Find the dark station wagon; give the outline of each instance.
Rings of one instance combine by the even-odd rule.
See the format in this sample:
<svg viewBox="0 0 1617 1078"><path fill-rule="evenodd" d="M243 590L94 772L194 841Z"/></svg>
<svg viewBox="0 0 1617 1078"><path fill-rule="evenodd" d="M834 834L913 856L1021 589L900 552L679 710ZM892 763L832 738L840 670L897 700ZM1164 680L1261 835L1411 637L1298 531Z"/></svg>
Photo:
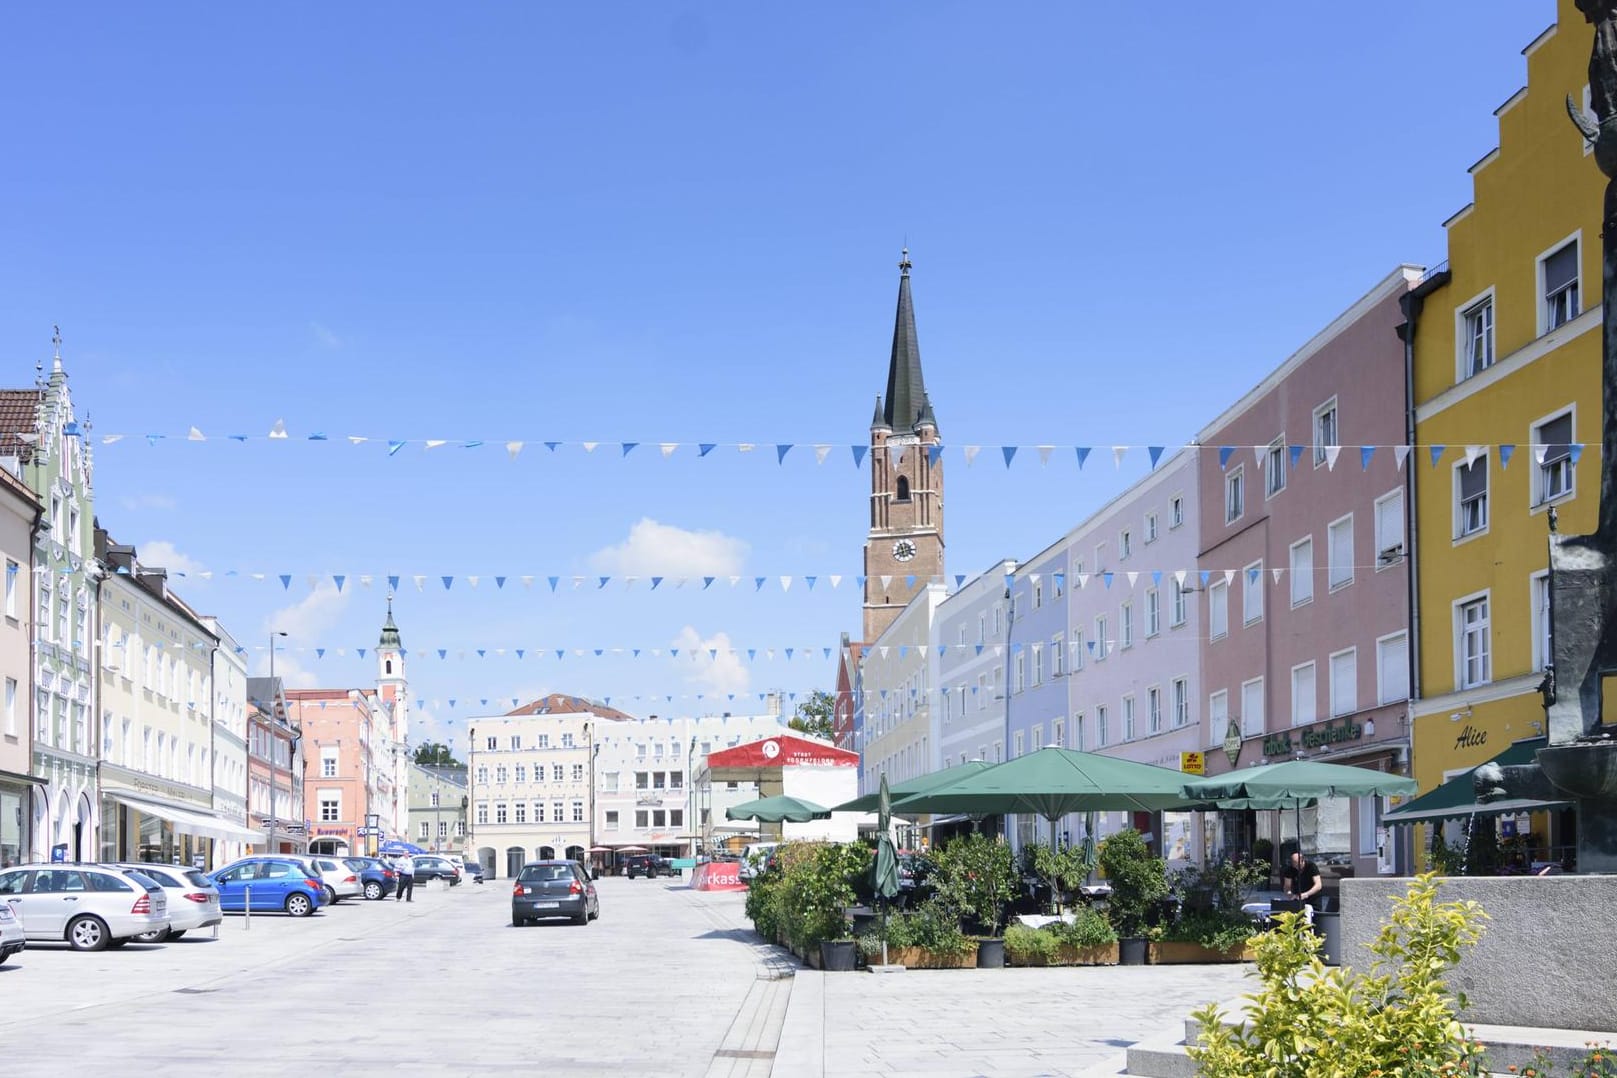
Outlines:
<svg viewBox="0 0 1617 1078"><path fill-rule="evenodd" d="M545 860L524 863L514 883L512 897L512 925L522 927L543 918L570 918L575 924L584 925L599 916L599 904L596 888L583 864L572 860Z"/></svg>

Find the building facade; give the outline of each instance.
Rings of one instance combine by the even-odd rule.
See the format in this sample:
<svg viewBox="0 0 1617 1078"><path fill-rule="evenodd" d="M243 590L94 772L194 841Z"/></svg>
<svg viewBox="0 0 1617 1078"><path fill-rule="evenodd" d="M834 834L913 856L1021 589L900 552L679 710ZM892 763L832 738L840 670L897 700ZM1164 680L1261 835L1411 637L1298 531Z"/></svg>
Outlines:
<svg viewBox="0 0 1617 1078"><path fill-rule="evenodd" d="M1006 591L1018 563L1007 558L962 586L938 605L933 636L938 658L939 766L952 766L972 760L996 762L1004 759L1006 705L1003 694L1006 647Z"/></svg>
<svg viewBox="0 0 1617 1078"><path fill-rule="evenodd" d="M34 532L32 640L35 673L32 709L32 775L44 781L31 792L30 825L33 856L92 860L98 855L100 818L96 766L94 623L99 568L93 556L93 456L76 413L61 357L59 334L49 375L40 367L34 388L0 391L0 454L9 470L20 476L44 508L44 518Z"/></svg>
<svg viewBox="0 0 1617 1078"><path fill-rule="evenodd" d="M840 747L852 750L855 743L857 700L860 692L859 675L859 662L863 649L863 643L851 641L847 633L842 633L839 641L834 699L833 722L833 741Z"/></svg>
<svg viewBox="0 0 1617 1078"><path fill-rule="evenodd" d="M214 849L216 863L225 863L247 854L263 842L264 834L249 825L247 807L248 780L247 767L247 670L245 650L215 617L207 616L201 620L220 643L212 653L213 808L214 814L249 833L239 838L219 840Z"/></svg>
<svg viewBox="0 0 1617 1078"><path fill-rule="evenodd" d="M434 853L461 854L467 837L468 792L467 769L463 767L421 765L412 762L408 766L408 825L404 836L408 841Z"/></svg>
<svg viewBox="0 0 1617 1078"><path fill-rule="evenodd" d="M864 642L878 639L924 586L944 579L943 474L939 428L924 384L910 288L910 263L907 249L902 256L897 310L886 392L877 398L870 436L869 465L871 474L870 525L864 549Z"/></svg>
<svg viewBox="0 0 1617 1078"><path fill-rule="evenodd" d="M1404 352L1396 334L1403 300L1423 272L1403 265L1381 281L1197 435L1201 566L1205 570L1208 629L1201 656L1208 713L1208 772L1302 757L1390 771L1408 771L1409 580L1405 533L1407 460L1393 448L1406 442ZM1380 825L1381 798L1325 799L1300 813L1223 813L1217 846L1248 851L1260 833L1286 853L1301 824L1304 849L1364 875L1392 871L1391 848Z"/></svg>
<svg viewBox="0 0 1617 1078"><path fill-rule="evenodd" d="M33 572L34 530L41 518L41 504L27 485L6 468L0 466L0 557L4 557L4 617L0 621L0 676L3 680L3 694L0 698L0 868L37 859L28 822L33 806L33 791L43 783L31 773L32 739L29 702L33 699L30 621L35 576Z"/></svg>
<svg viewBox="0 0 1617 1078"><path fill-rule="evenodd" d="M940 767L938 722L933 699L938 683L938 656L932 644L932 629L936 612L947 592L942 582L926 584L891 624L863 650L861 679L865 705L858 782L859 794L877 791L883 773L893 783L930 773Z"/></svg>
<svg viewBox="0 0 1617 1078"><path fill-rule="evenodd" d="M255 845L254 852L277 853L305 852L308 848L309 822L304 814L304 760L302 734L292 720L281 680L274 677L249 677L247 681L247 756L249 825L264 832L264 843Z"/></svg>
<svg viewBox="0 0 1617 1078"><path fill-rule="evenodd" d="M592 768L595 731L604 720L587 710L468 718L467 722L470 816L467 849L490 878L514 878L527 860L565 858L587 862L594 839L591 822Z"/></svg>
<svg viewBox="0 0 1617 1078"><path fill-rule="evenodd" d="M1539 688L1549 656L1547 537L1553 515L1562 534L1587 534L1595 529L1602 462L1601 211L1605 178L1565 114L1565 98L1588 105L1589 28L1573 0L1558 0L1558 22L1526 47L1527 83L1497 109L1499 144L1471 167L1474 200L1447 221L1448 263L1413 294L1406 334L1412 345L1415 439L1413 489L1416 572L1414 764L1422 792L1544 730ZM1517 821L1541 857L1568 841L1569 821L1554 813Z"/></svg>

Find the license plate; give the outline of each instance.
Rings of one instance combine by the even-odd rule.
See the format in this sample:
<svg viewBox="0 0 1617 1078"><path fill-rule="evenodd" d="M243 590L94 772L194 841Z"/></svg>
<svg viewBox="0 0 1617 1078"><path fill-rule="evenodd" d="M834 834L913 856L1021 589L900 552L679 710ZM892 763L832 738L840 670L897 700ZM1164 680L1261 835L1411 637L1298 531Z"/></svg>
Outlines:
<svg viewBox="0 0 1617 1078"><path fill-rule="evenodd" d="M535 903L535 908L548 909L559 908L559 903L557 902L539 902Z"/></svg>

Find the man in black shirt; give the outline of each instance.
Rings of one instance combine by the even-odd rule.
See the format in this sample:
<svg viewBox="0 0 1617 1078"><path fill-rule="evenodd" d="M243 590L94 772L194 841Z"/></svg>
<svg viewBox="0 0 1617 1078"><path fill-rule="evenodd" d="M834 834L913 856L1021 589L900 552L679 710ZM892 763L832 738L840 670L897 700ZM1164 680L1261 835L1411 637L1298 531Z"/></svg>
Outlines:
<svg viewBox="0 0 1617 1078"><path fill-rule="evenodd" d="M1291 872L1286 881L1286 889L1291 895L1302 900L1317 912L1320 905L1319 896L1322 890L1323 884L1319 871L1314 862L1306 859L1299 849L1291 853Z"/></svg>

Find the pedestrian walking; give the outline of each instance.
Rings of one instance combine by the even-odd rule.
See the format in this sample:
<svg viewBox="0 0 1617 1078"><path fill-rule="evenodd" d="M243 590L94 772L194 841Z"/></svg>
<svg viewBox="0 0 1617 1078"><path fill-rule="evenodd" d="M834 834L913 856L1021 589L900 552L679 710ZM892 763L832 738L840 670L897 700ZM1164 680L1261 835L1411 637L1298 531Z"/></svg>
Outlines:
<svg viewBox="0 0 1617 1078"><path fill-rule="evenodd" d="M401 854L395 861L394 867L398 877L398 884L396 894L396 901L401 900L413 902L414 860L407 854Z"/></svg>

